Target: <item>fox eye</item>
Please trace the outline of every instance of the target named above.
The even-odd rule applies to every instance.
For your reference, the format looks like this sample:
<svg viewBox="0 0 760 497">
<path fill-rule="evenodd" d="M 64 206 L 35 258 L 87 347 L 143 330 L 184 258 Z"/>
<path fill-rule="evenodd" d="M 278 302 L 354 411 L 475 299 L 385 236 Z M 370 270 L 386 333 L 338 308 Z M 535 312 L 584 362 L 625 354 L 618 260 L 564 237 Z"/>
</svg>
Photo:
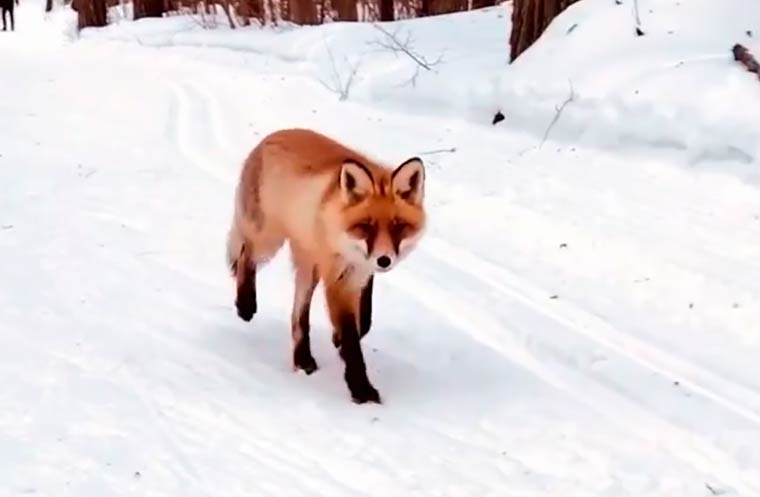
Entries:
<svg viewBox="0 0 760 497">
<path fill-rule="evenodd" d="M 374 224 L 369 221 L 363 221 L 354 224 L 349 227 L 348 231 L 354 236 L 360 238 L 369 238 L 375 230 Z"/>
<path fill-rule="evenodd" d="M 399 219 L 394 219 L 392 223 L 392 231 L 402 237 L 408 233 L 412 228 L 411 224 Z"/>
</svg>

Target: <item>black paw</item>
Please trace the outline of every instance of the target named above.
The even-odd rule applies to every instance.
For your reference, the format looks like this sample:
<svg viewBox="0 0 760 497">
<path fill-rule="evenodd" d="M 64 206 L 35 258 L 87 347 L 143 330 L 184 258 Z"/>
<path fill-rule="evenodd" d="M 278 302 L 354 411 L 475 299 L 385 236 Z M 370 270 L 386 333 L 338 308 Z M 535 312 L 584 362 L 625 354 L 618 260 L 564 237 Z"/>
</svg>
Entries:
<svg viewBox="0 0 760 497">
<path fill-rule="evenodd" d="M 332 342 L 335 348 L 338 349 L 341 347 L 342 341 L 340 333 L 333 332 L 332 337 Z"/>
<path fill-rule="evenodd" d="M 381 400 L 379 393 L 370 383 L 368 379 L 349 381 L 347 377 L 348 386 L 352 397 L 353 403 L 362 404 L 369 402 L 380 404 Z"/>
<path fill-rule="evenodd" d="M 247 322 L 251 321 L 257 310 L 257 305 L 255 300 L 243 299 L 245 300 L 239 300 L 235 303 L 237 311 L 237 315 L 242 319 Z"/>
<path fill-rule="evenodd" d="M 293 359 L 295 368 L 303 370 L 307 375 L 311 375 L 313 373 L 318 370 L 318 366 L 310 351 L 303 351 L 296 349 Z"/>
</svg>

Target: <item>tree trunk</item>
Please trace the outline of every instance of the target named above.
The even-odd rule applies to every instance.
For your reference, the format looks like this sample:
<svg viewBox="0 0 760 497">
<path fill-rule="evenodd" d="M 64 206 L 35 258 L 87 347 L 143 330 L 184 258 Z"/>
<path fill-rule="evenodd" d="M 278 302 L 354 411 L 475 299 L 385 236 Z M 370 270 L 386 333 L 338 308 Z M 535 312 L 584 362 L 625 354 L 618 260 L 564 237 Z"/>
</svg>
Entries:
<svg viewBox="0 0 760 497">
<path fill-rule="evenodd" d="M 264 6 L 261 0 L 242 0 L 238 5 L 238 9 L 237 13 L 241 20 L 244 26 L 250 25 L 251 19 L 255 19 L 259 21 L 263 27 L 265 23 Z"/>
<path fill-rule="evenodd" d="M 510 63 L 514 60 L 535 42 L 549 25 L 553 19 L 569 6 L 579 0 L 513 0 L 512 31 L 510 37 Z"/>
<path fill-rule="evenodd" d="M 436 15 L 467 11 L 469 6 L 468 0 L 430 0 L 429 5 L 429 15 Z"/>
<path fill-rule="evenodd" d="M 236 28 L 235 23 L 233 18 L 234 14 L 233 8 L 230 4 L 229 0 L 223 0 L 223 5 L 228 21 L 229 25 L 231 29 L 235 29 Z"/>
<path fill-rule="evenodd" d="M 318 17 L 315 0 L 289 0 L 290 21 L 300 25 L 313 25 L 318 23 Z"/>
<path fill-rule="evenodd" d="M 107 13 L 105 0 L 75 0 L 72 2 L 72 6 L 78 13 L 78 29 L 82 29 L 88 27 L 102 27 L 107 25 Z"/>
<path fill-rule="evenodd" d="M 165 11 L 164 0 L 134 0 L 133 4 L 134 12 L 134 20 L 149 17 L 162 17 Z"/>
<path fill-rule="evenodd" d="M 353 22 L 358 20 L 356 0 L 335 0 L 333 3 L 336 9 L 339 21 L 349 21 Z"/>
<path fill-rule="evenodd" d="M 423 17 L 431 15 L 431 0 L 421 0 L 419 12 L 418 10 L 418 17 Z"/>
<path fill-rule="evenodd" d="M 380 21 L 393 21 L 395 17 L 394 10 L 394 0 L 379 0 L 380 6 L 379 4 L 380 16 Z"/>
<path fill-rule="evenodd" d="M 477 9 L 494 6 L 496 4 L 496 0 L 472 0 L 472 10 Z"/>
</svg>

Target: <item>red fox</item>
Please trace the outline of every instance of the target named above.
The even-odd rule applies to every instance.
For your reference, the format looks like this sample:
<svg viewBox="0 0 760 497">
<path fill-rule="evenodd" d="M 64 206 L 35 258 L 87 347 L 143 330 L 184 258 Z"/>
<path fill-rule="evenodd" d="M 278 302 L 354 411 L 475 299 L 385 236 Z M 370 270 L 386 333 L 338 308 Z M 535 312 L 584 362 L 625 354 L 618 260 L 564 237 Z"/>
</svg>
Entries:
<svg viewBox="0 0 760 497">
<path fill-rule="evenodd" d="M 333 326 L 333 342 L 345 364 L 344 377 L 354 403 L 381 402 L 380 396 L 368 379 L 360 340 L 371 328 L 373 274 L 391 270 L 414 248 L 425 228 L 424 192 L 425 172 L 422 160 L 412 156 L 393 170 L 317 132 L 306 129 L 284 129 L 269 134 L 251 151 L 244 163 L 235 195 L 235 210 L 227 242 L 228 264 L 237 284 L 236 307 L 238 316 L 249 322 L 257 310 L 255 274 L 288 240 L 295 269 L 295 292 L 291 320 L 293 367 L 310 374 L 317 370 L 317 364 L 311 353 L 309 313 L 314 291 L 319 282 L 323 283 L 329 315 Z"/>
</svg>

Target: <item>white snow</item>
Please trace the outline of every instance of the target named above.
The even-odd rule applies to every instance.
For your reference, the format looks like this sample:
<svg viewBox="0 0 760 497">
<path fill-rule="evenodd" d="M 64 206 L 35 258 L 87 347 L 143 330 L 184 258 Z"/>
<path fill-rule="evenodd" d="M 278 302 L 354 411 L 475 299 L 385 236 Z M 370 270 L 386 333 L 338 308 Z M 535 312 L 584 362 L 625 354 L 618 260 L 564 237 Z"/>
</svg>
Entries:
<svg viewBox="0 0 760 497">
<path fill-rule="evenodd" d="M 60 8 L 43 18 L 41 3 L 25 0 L 17 11 L 17 31 L 0 36 L 0 496 L 332 496 L 696 497 L 760 495 L 760 173 L 760 82 L 731 59 L 731 46 L 738 41 L 760 54 L 760 5 L 754 0 L 639 1 L 645 37 L 633 36 L 632 1 L 584 0 L 565 12 L 517 63 L 506 67 L 510 6 L 382 26 L 403 39 L 410 33 L 416 53 L 442 62 L 410 83 L 415 63 L 372 44 L 385 36 L 368 24 L 205 30 L 189 17 L 125 22 L 73 36 L 73 12 Z M 392 163 L 420 153 L 427 163 L 430 229 L 416 253 L 376 282 L 373 329 L 363 342 L 371 378 L 385 403 L 357 406 L 349 398 L 319 291 L 312 311 L 313 347 L 320 370 L 309 377 L 291 372 L 289 321 L 293 284 L 286 251 L 259 274 L 259 312 L 250 324 L 236 318 L 223 246 L 239 167 L 246 152 L 269 131 L 286 126 L 311 126 Z M 345 101 L 326 88 L 336 82 L 329 53 L 343 82 L 359 60 L 355 81 Z M 567 95 L 569 79 L 575 94 L 542 144 L 547 127 Z M 494 127 L 489 122 L 498 108 L 507 118 Z"/>
</svg>

